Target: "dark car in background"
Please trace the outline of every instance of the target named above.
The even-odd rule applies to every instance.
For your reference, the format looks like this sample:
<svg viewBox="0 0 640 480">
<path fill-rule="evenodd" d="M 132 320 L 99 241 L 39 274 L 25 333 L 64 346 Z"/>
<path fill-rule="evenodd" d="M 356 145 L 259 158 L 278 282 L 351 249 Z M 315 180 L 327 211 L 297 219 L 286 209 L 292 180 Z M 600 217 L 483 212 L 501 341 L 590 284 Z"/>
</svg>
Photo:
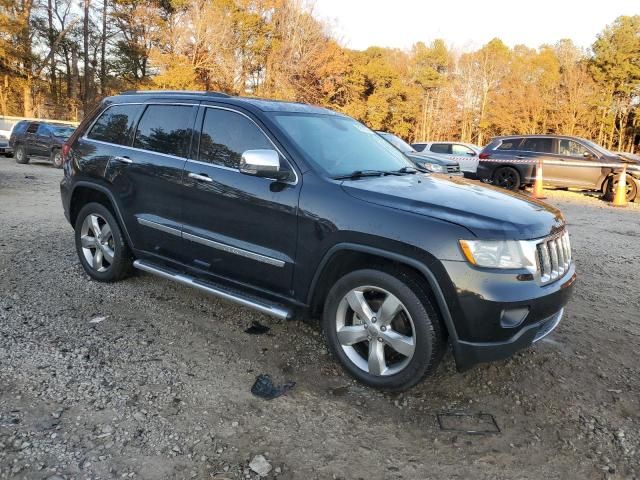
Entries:
<svg viewBox="0 0 640 480">
<path fill-rule="evenodd" d="M 458 176 L 462 176 L 460 165 L 455 161 L 443 155 L 433 154 L 429 152 L 421 153 L 417 151 L 410 145 L 399 137 L 388 132 L 381 131 L 377 131 L 378 134 L 403 153 L 417 166 L 435 173 L 441 173 Z"/>
<path fill-rule="evenodd" d="M 65 146 L 61 195 L 66 217 L 75 230 L 75 246 L 81 265 L 93 280 L 111 282 L 124 279 L 133 267 L 283 319 L 294 316 L 320 317 L 330 350 L 352 376 L 372 387 L 393 390 L 410 388 L 435 369 L 450 342 L 458 368 L 464 370 L 480 362 L 506 358 L 546 336 L 558 325 L 573 288 L 575 273 L 565 220 L 557 209 L 526 197 L 487 186 L 418 171 L 406 156 L 368 128 L 345 115 L 309 105 L 229 96 L 210 92 L 135 92 L 105 99 L 98 109 L 84 121 Z M 213 332 L 225 318 L 212 318 Z"/>
<path fill-rule="evenodd" d="M 12 155 L 13 151 L 12 147 L 9 144 L 9 140 L 4 134 L 0 134 L 0 155 L 3 155 L 8 157 Z"/>
<path fill-rule="evenodd" d="M 31 156 L 47 157 L 57 168 L 62 168 L 62 162 L 61 151 L 64 144 L 76 128 L 72 125 L 24 120 L 17 123 L 13 128 L 9 142 L 9 144 L 13 151 L 13 155 L 17 163 L 25 164 L 29 162 Z"/>
<path fill-rule="evenodd" d="M 543 183 L 555 187 L 567 187 L 602 191 L 607 198 L 612 198 L 624 164 L 627 164 L 627 200 L 632 201 L 637 198 L 640 185 L 640 164 L 629 158 L 624 158 L 588 140 L 578 137 L 554 135 L 495 136 L 479 155 L 478 178 L 492 183 L 497 186 L 515 190 L 532 184 L 535 180 L 537 162 L 543 161 Z"/>
</svg>

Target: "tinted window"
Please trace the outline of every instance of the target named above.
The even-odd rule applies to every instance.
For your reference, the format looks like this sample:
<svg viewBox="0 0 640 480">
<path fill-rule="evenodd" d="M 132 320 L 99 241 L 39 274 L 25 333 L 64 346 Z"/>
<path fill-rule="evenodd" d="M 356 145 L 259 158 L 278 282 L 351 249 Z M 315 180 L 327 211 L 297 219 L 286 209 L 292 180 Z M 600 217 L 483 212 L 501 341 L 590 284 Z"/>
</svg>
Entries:
<svg viewBox="0 0 640 480">
<path fill-rule="evenodd" d="M 28 123 L 29 122 L 21 121 L 15 125 L 13 130 L 12 133 L 18 134 L 24 132 L 26 129 L 28 125 Z"/>
<path fill-rule="evenodd" d="M 562 139 L 559 142 L 559 149 L 558 153 L 561 155 L 584 157 L 585 153 L 589 154 L 590 152 L 583 146 L 577 142 L 572 140 Z"/>
<path fill-rule="evenodd" d="M 30 123 L 27 129 L 27 133 L 36 133 L 39 127 L 39 124 L 37 123 Z"/>
<path fill-rule="evenodd" d="M 438 153 L 447 154 L 451 153 L 451 145 L 447 144 L 433 144 L 430 149 L 431 152 Z"/>
<path fill-rule="evenodd" d="M 50 126 L 48 126 L 44 124 L 40 124 L 39 128 L 38 126 L 37 134 L 40 135 L 45 136 L 49 135 L 51 131 L 49 127 Z"/>
<path fill-rule="evenodd" d="M 155 152 L 183 157 L 187 157 L 191 138 L 191 117 L 193 109 L 191 106 L 169 105 L 149 105 L 138 124 L 133 146 Z"/>
<path fill-rule="evenodd" d="M 273 149 L 273 146 L 255 124 L 242 115 L 230 111 L 212 108 L 206 108 L 199 148 L 198 160 L 235 169 L 239 168 L 241 156 L 244 151 L 258 149 Z"/>
<path fill-rule="evenodd" d="M 553 139 L 549 138 L 526 138 L 519 150 L 541 153 L 553 153 Z"/>
<path fill-rule="evenodd" d="M 121 145 L 127 145 L 130 131 L 140 109 L 142 105 L 117 105 L 106 109 L 94 124 L 87 138 Z"/>
<path fill-rule="evenodd" d="M 422 152 L 426 148 L 426 144 L 412 144 L 412 147 L 418 152 Z"/>
<path fill-rule="evenodd" d="M 501 144 L 497 148 L 497 150 L 517 150 L 520 143 L 521 143 L 522 139 L 520 138 L 515 138 L 513 139 L 508 139 L 502 140 Z"/>
</svg>

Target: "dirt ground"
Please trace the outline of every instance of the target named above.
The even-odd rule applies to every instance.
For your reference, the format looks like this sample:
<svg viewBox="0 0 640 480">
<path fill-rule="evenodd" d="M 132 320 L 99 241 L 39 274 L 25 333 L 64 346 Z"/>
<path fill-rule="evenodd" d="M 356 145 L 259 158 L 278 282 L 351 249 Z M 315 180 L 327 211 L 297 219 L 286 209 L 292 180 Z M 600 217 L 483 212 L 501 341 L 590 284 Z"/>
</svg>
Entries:
<svg viewBox="0 0 640 480">
<path fill-rule="evenodd" d="M 79 478 L 180 478 L 223 479 L 258 478 L 248 465 L 254 456 L 263 455 L 271 466 L 270 479 L 639 479 L 640 471 L 640 204 L 616 210 L 594 196 L 576 192 L 550 191 L 548 201 L 561 208 L 568 220 L 579 277 L 575 294 L 558 329 L 547 339 L 509 360 L 480 366 L 463 374 L 456 373 L 450 352 L 433 376 L 405 394 L 383 394 L 357 384 L 345 375 L 328 353 L 317 325 L 301 321 L 281 322 L 143 273 L 113 286 L 88 280 L 76 258 L 72 230 L 64 218 L 57 187 L 62 172 L 44 164 L 16 165 L 12 158 L 0 160 L 0 478 L 51 479 Z M 438 413 L 491 414 L 501 432 L 474 435 L 440 429 Z M 252 396 L 250 388 L 259 373 L 269 373 L 277 382 L 296 381 L 296 387 L 285 396 L 269 401 Z M 243 331 L 255 320 L 272 328 L 267 335 L 249 335 Z M 458 427 L 473 428 L 473 418 L 456 418 Z"/>
</svg>

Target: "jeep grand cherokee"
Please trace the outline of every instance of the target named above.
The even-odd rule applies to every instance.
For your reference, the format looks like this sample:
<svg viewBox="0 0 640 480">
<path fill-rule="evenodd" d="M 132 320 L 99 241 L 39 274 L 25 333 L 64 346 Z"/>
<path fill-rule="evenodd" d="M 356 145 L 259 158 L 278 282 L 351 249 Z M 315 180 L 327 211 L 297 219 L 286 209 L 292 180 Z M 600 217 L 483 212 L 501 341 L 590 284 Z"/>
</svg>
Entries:
<svg viewBox="0 0 640 480">
<path fill-rule="evenodd" d="M 349 373 L 371 387 L 393 390 L 407 389 L 434 370 L 450 342 L 458 369 L 464 370 L 479 362 L 505 358 L 549 334 L 560 321 L 576 276 L 563 215 L 554 208 L 513 193 L 417 171 L 407 157 L 361 123 L 329 110 L 305 105 L 198 92 L 134 92 L 108 98 L 80 126 L 63 149 L 64 169 L 61 191 L 65 214 L 75 231 L 76 250 L 83 268 L 95 280 L 109 282 L 126 278 L 132 266 L 280 318 L 291 318 L 294 314 L 319 316 L 331 351 Z"/>
</svg>

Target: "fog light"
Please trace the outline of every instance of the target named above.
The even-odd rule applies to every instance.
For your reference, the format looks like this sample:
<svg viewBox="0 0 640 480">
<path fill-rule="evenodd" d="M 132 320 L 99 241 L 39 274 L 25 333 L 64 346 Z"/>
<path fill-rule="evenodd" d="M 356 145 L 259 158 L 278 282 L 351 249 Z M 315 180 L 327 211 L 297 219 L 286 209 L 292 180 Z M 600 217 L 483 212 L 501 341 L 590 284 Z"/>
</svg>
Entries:
<svg viewBox="0 0 640 480">
<path fill-rule="evenodd" d="M 526 318 L 529 312 L 529 307 L 517 307 L 519 308 L 505 309 L 503 310 L 501 316 L 500 323 L 503 328 L 513 328 L 521 325 Z"/>
</svg>

